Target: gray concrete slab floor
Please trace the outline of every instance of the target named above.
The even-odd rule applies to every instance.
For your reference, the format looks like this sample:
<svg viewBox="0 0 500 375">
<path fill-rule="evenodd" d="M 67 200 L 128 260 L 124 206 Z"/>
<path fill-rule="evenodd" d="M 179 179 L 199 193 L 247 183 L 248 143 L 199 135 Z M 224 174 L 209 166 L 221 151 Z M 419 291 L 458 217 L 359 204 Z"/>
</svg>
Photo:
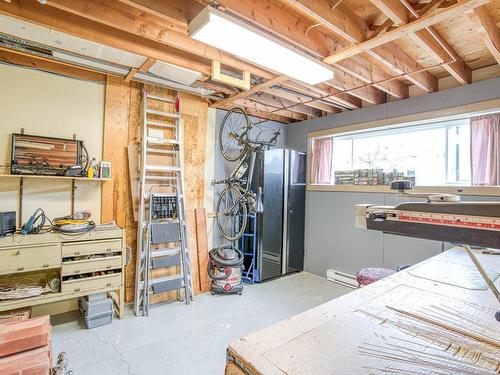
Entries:
<svg viewBox="0 0 500 375">
<path fill-rule="evenodd" d="M 225 350 L 229 342 L 240 337 L 261 329 L 349 292 L 351 289 L 335 284 L 313 274 L 302 272 L 260 284 L 252 285 L 245 285 L 243 295 L 212 295 L 208 293 L 196 296 L 194 302 L 188 306 L 179 302 L 174 302 L 151 306 L 150 317 L 135 317 L 130 310 L 124 319 L 114 320 L 112 324 L 90 330 L 85 329 L 83 322 L 78 312 L 57 315 L 52 317 L 53 331 L 53 348 L 55 356 L 62 351 L 68 354 L 69 369 L 73 370 L 75 375 L 150 375 L 154 374 L 211 375 L 220 375 L 224 374 L 225 358 Z"/>
</svg>

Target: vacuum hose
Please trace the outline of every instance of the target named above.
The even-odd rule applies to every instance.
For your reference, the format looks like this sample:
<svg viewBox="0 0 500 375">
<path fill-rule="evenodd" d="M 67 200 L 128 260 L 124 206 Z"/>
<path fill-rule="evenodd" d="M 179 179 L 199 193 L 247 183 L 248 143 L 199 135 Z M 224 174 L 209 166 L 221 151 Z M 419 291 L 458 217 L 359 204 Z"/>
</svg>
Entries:
<svg viewBox="0 0 500 375">
<path fill-rule="evenodd" d="M 221 270 L 225 268 L 237 268 L 242 267 L 244 259 L 243 253 L 239 250 L 234 248 L 230 245 L 223 245 L 219 247 L 210 250 L 209 254 L 210 260 L 208 264 L 208 271 L 209 275 L 212 280 L 220 280 L 227 279 L 231 274 L 231 270 L 229 269 L 224 270 L 224 274 L 220 276 L 215 275 L 213 271 L 214 268 L 217 268 Z"/>
</svg>

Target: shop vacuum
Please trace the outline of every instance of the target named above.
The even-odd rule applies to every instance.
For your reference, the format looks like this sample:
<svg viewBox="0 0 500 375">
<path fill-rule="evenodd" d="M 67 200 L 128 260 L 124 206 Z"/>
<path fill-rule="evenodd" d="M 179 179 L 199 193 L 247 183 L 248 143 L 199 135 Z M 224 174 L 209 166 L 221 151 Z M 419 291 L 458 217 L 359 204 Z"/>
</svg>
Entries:
<svg viewBox="0 0 500 375">
<path fill-rule="evenodd" d="M 211 279 L 211 290 L 212 294 L 242 294 L 243 287 L 242 274 L 244 257 L 241 251 L 230 245 L 224 245 L 213 249 L 209 253 L 208 273 Z"/>
</svg>

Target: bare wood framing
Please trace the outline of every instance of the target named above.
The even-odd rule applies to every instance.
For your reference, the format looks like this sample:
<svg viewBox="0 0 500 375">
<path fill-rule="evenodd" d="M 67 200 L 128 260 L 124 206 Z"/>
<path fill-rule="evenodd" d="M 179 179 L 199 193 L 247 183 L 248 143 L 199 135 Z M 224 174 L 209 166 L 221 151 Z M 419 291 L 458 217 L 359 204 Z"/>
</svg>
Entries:
<svg viewBox="0 0 500 375">
<path fill-rule="evenodd" d="M 133 7 L 115 2 L 100 0 L 75 1 L 71 0 L 49 0 L 46 4 L 81 17 L 86 18 L 140 37 L 182 50 L 189 53 L 208 59 L 222 61 L 227 65 L 242 71 L 249 71 L 256 76 L 268 79 L 272 78 L 276 75 L 266 70 L 250 64 L 216 48 L 209 46 L 194 39 L 185 34 L 173 30 L 172 23 L 167 21 L 152 14 L 143 12 Z"/>
<path fill-rule="evenodd" d="M 0 2 L 0 13 L 59 31 L 90 40 L 99 43 L 114 47 L 176 65 L 208 75 L 211 73 L 211 68 L 208 60 L 204 60 L 198 57 L 172 47 L 159 44 L 132 34 L 126 33 L 116 29 L 54 8 L 48 7 L 33 1 L 27 0 L 16 0 L 16 2 L 9 4 L 4 2 Z"/>
<path fill-rule="evenodd" d="M 248 97 L 233 100 L 233 104 L 230 104 L 225 107 L 217 107 L 224 109 L 231 109 L 234 105 L 238 106 L 242 106 L 248 109 L 249 108 L 257 110 L 267 114 L 264 118 L 270 118 L 270 114 L 275 114 L 283 116 L 291 120 L 300 121 L 307 120 L 307 116 L 293 111 L 289 109 L 280 109 L 273 106 L 268 105 L 252 99 Z"/>
<path fill-rule="evenodd" d="M 435 58 L 438 62 L 443 63 L 454 61 L 450 64 L 445 64 L 443 67 L 462 84 L 466 84 L 471 82 L 471 70 L 462 60 L 454 50 L 434 28 L 430 26 L 410 35 L 411 38 Z M 432 9 L 436 1 L 432 1 L 418 12 L 414 11 L 413 14 L 409 14 L 409 10 L 400 1 L 378 0 L 371 0 L 373 4 L 377 6 L 382 11 L 395 23 L 404 25 L 410 20 L 412 16 L 418 19 L 425 14 L 428 10 Z M 412 7 L 408 2 L 407 7 Z"/>
<path fill-rule="evenodd" d="M 392 31 L 390 31 L 379 36 L 361 43 L 347 47 L 332 55 L 324 59 L 325 63 L 333 64 L 347 58 L 373 49 L 428 27 L 453 17 L 461 15 L 469 11 L 488 3 L 490 0 L 464 0 L 448 8 L 446 8 L 439 13 L 426 16 L 404 25 Z"/>
<path fill-rule="evenodd" d="M 303 104 L 309 107 L 315 108 L 329 113 L 335 113 L 340 111 L 339 109 L 333 106 L 318 101 L 303 103 L 309 101 L 311 97 L 303 95 L 299 93 L 294 93 L 280 89 L 276 87 L 272 87 L 264 90 L 264 91 L 272 95 L 298 103 Z"/>
<path fill-rule="evenodd" d="M 56 73 L 75 78 L 88 80 L 102 83 L 106 83 L 106 75 L 94 70 L 75 66 L 71 64 L 54 60 L 40 56 L 34 55 L 19 51 L 9 49 L 4 47 L 0 47 L 0 61 L 16 65 L 37 69 L 44 71 Z"/>
<path fill-rule="evenodd" d="M 221 72 L 221 62 L 214 60 L 212 62 L 212 80 L 223 83 L 246 90 L 250 90 L 250 72 L 246 71 L 242 71 L 242 77 L 241 79 L 230 76 Z"/>
<path fill-rule="evenodd" d="M 249 96 L 260 91 L 262 91 L 274 85 L 288 80 L 288 77 L 284 76 L 280 76 L 275 78 L 254 86 L 250 89 L 231 96 L 221 101 L 219 101 L 211 105 L 210 107 L 220 108 L 224 108 L 226 107 L 236 100 L 244 98 Z"/>
<path fill-rule="evenodd" d="M 266 92 L 260 92 L 253 95 L 249 97 L 250 100 L 259 102 L 266 105 L 277 109 L 282 108 L 287 108 L 293 106 L 291 109 L 293 111 L 305 115 L 309 118 L 313 118 L 320 117 L 322 113 L 315 109 L 298 103 L 297 102 L 282 98 L 279 96 L 274 96 L 273 94 Z"/>
<path fill-rule="evenodd" d="M 362 43 L 367 40 L 369 33 L 369 27 L 366 21 L 362 18 L 358 16 L 341 3 L 332 11 L 329 4 L 326 0 L 280 0 L 292 6 L 298 11 L 330 31 L 335 33 L 345 40 L 345 45 Z M 376 61 L 389 72 L 394 75 L 407 74 L 406 78 L 424 90 L 429 92 L 436 91 L 438 86 L 437 81 L 431 74 L 426 71 L 422 71 L 422 67 L 418 64 L 393 43 L 389 43 L 370 50 L 365 51 L 371 61 Z M 339 51 L 342 51 L 351 47 L 347 47 Z M 352 54 L 351 57 L 357 54 Z"/>
<path fill-rule="evenodd" d="M 486 6 L 481 6 L 483 7 L 476 8 L 471 16 L 472 20 L 477 24 L 478 30 L 481 33 L 484 43 L 498 63 L 500 64 L 500 31 L 496 25 L 489 12 Z"/>
<path fill-rule="evenodd" d="M 316 57 L 322 59 L 334 53 L 342 44 L 325 34 L 317 28 L 310 28 L 310 24 L 290 13 L 285 11 L 268 0 L 241 1 L 237 0 L 221 0 L 217 2 L 222 5 L 227 12 L 234 14 L 288 42 L 306 51 Z M 351 59 L 345 60 L 333 66 L 359 80 L 355 85 L 360 86 L 364 83 L 369 83 L 383 81 L 391 77 L 384 69 L 367 61 L 358 56 Z M 401 81 L 392 81 L 386 83 L 376 84 L 375 87 L 399 99 L 408 97 L 408 87 Z M 202 3 L 208 5 L 210 1 L 198 0 Z M 369 87 L 364 90 L 376 92 L 373 88 Z M 379 95 L 375 93 L 370 95 Z"/>
</svg>

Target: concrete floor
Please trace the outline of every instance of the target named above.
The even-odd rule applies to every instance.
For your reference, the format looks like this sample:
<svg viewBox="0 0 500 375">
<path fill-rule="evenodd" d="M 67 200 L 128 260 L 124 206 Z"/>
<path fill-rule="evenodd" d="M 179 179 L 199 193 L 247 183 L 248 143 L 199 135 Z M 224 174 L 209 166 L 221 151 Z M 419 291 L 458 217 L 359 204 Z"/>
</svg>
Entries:
<svg viewBox="0 0 500 375">
<path fill-rule="evenodd" d="M 64 350 L 68 355 L 69 369 L 73 370 L 75 375 L 104 375 L 125 374 L 144 375 L 148 374 L 219 375 L 224 374 L 225 358 L 225 350 L 229 342 L 240 337 L 261 329 L 351 291 L 350 289 L 330 282 L 323 278 L 303 272 L 261 284 L 253 285 L 246 285 L 242 296 L 235 295 L 213 296 L 209 293 L 197 296 L 190 306 L 177 302 L 153 306 L 149 317 L 136 318 L 131 311 L 121 320 L 115 320 L 112 324 L 91 330 L 85 329 L 78 312 L 58 315 L 52 318 L 53 330 L 53 347 L 55 355 Z"/>
</svg>

